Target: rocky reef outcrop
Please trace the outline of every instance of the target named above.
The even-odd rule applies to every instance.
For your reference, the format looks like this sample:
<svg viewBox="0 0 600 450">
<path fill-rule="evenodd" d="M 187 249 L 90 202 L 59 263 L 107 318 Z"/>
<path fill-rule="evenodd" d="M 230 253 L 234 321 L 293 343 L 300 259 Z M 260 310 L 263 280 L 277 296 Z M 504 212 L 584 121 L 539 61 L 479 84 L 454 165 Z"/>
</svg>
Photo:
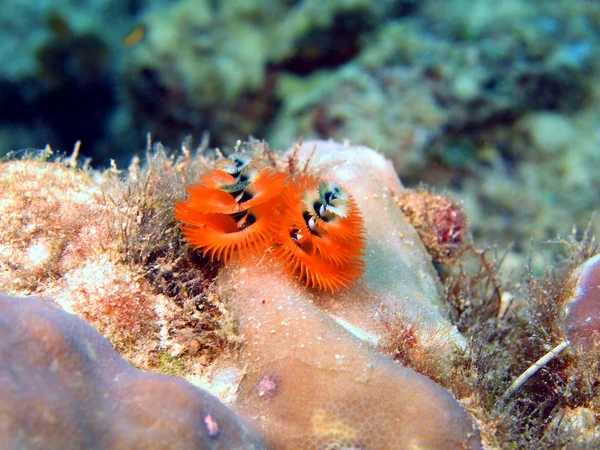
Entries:
<svg viewBox="0 0 600 450">
<path fill-rule="evenodd" d="M 268 243 L 258 254 L 234 253 L 224 261 L 213 260 L 188 245 L 173 211 L 174 205 L 186 202 L 185 189 L 228 161 L 217 149 L 199 148 L 196 154 L 186 140 L 179 155 L 169 155 L 161 145 L 149 146 L 145 164 L 135 159 L 127 170 L 94 171 L 72 158 L 49 160 L 49 151 L 1 163 L 0 291 L 15 297 L 0 312 L 0 327 L 8 337 L 21 332 L 19 340 L 2 340 L 7 365 L 0 372 L 7 380 L 0 389 L 10 408 L 4 411 L 7 440 L 47 438 L 49 448 L 65 444 L 96 446 L 151 440 L 156 449 L 199 444 L 200 448 L 245 448 L 247 441 L 261 448 L 466 448 L 502 448 L 507 444 L 534 442 L 544 449 L 576 444 L 582 435 L 587 446 L 597 443 L 595 413 L 599 408 L 593 380 L 600 371 L 595 321 L 586 322 L 596 307 L 593 298 L 597 281 L 590 275 L 598 253 L 592 235 L 564 242 L 567 258 L 542 277 L 531 273 L 516 286 L 503 283 L 493 252 L 476 249 L 469 241 L 467 222 L 458 204 L 433 191 L 405 189 L 388 159 L 365 147 L 326 141 L 301 142 L 281 156 L 262 142 L 239 143 L 235 150 L 289 179 L 302 175 L 324 180 L 350 194 L 361 216 L 360 271 L 346 284 L 330 290 L 285 271 L 282 262 L 273 256 L 281 242 Z M 38 435 L 23 433 L 23 409 L 42 404 Z M 147 431 L 125 433 L 117 422 L 128 423 L 133 431 L 144 427 L 134 420 L 157 424 L 153 441 Z M 85 325 L 67 313 L 81 317 L 108 339 L 120 356 Z M 64 416 L 60 436 L 46 429 L 47 421 Z M 124 384 L 137 403 L 122 407 Z M 181 433 L 181 438 L 161 433 L 162 425 Z M 100 414 L 101 432 L 91 426 L 96 414 Z M 47 302 L 21 298 L 41 295 Z M 580 325 L 584 342 L 574 339 Z M 53 301 L 66 313 L 48 305 Z M 191 426 L 199 435 L 187 434 Z"/>
</svg>

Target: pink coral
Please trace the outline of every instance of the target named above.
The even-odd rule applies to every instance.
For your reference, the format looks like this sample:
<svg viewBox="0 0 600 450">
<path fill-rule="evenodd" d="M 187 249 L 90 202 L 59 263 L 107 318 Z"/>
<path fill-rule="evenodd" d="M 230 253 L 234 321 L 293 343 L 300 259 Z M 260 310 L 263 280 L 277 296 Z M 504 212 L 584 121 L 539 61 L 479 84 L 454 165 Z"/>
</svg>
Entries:
<svg viewBox="0 0 600 450">
<path fill-rule="evenodd" d="M 574 276 L 576 281 L 573 296 L 565 306 L 566 310 L 565 324 L 568 339 L 575 345 L 587 348 L 596 345 L 600 345 L 600 254 L 598 254 L 589 259 L 575 271 Z"/>
</svg>

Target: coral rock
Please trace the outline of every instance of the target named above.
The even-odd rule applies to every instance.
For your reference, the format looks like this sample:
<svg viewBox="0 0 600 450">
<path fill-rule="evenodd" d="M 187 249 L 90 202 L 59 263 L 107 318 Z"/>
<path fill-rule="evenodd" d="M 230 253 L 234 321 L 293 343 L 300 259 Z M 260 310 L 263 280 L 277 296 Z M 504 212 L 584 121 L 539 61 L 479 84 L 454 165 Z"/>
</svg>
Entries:
<svg viewBox="0 0 600 450">
<path fill-rule="evenodd" d="M 398 204 L 410 222 L 414 226 L 435 263 L 450 263 L 456 259 L 465 246 L 467 235 L 467 227 L 466 218 L 459 204 L 450 198 L 442 195 L 432 193 L 425 190 L 407 190 L 398 196 Z"/>
<path fill-rule="evenodd" d="M 298 166 L 303 168 L 306 161 L 310 160 L 309 168 L 318 176 L 341 185 L 354 197 L 362 214 L 366 231 L 365 274 L 355 287 L 342 292 L 337 296 L 322 297 L 320 305 L 325 310 L 342 321 L 368 333 L 381 336 L 387 333 L 382 324 L 395 322 L 399 316 L 406 322 L 415 323 L 421 334 L 424 342 L 434 340 L 439 352 L 451 353 L 453 346 L 464 346 L 464 338 L 449 324 L 441 299 L 440 283 L 428 253 L 415 229 L 409 222 L 395 201 L 395 196 L 405 190 L 400 181 L 390 161 L 380 154 L 364 146 L 348 146 L 331 141 L 307 141 L 297 149 Z"/>
<path fill-rule="evenodd" d="M 431 380 L 384 357 L 346 330 L 317 307 L 318 299 L 309 290 L 283 274 L 275 274 L 269 266 L 247 267 L 229 266 L 222 270 L 217 280 L 217 293 L 238 316 L 239 332 L 245 343 L 233 365 L 245 369 L 233 408 L 253 418 L 262 429 L 269 444 L 278 449 L 366 448 L 371 449 L 406 448 L 439 449 L 480 449 L 478 433 L 467 414 L 450 394 Z"/>
<path fill-rule="evenodd" d="M 63 448 L 116 449 L 168 449 L 191 448 L 214 449 L 241 449 L 264 448 L 262 441 L 216 398 L 179 378 L 163 375 L 145 373 L 133 368 L 115 352 L 108 342 L 83 321 L 37 298 L 17 298 L 0 295 L 0 441 L 0 448 L 54 449 Z"/>
<path fill-rule="evenodd" d="M 344 187 L 354 197 L 363 216 L 366 233 L 365 275 L 354 285 L 334 293 L 308 288 L 267 263 L 240 262 L 222 267 L 212 291 L 236 317 L 237 331 L 244 344 L 234 356 L 224 355 L 213 367 L 214 379 L 236 367 L 240 375 L 231 407 L 255 420 L 271 446 L 284 449 L 368 448 L 481 449 L 479 433 L 468 415 L 450 393 L 429 379 L 393 361 L 376 350 L 378 340 L 387 333 L 386 339 L 397 333 L 389 324 L 404 320 L 415 325 L 425 337 L 451 327 L 442 314 L 437 279 L 429 257 L 416 232 L 403 216 L 393 197 L 402 187 L 390 163 L 379 154 L 365 147 L 347 148 L 334 142 L 308 142 L 288 154 L 302 168 L 308 158 L 310 173 Z M 460 335 L 446 332 L 435 344 L 438 354 L 449 354 L 462 339 Z M 440 362 L 437 371 L 446 370 Z"/>
<path fill-rule="evenodd" d="M 144 364 L 139 348 L 142 343 L 155 339 L 157 316 L 153 303 L 155 299 L 148 283 L 125 264 L 119 250 L 119 236 L 114 235 L 118 228 L 117 211 L 103 196 L 103 189 L 99 179 L 105 178 L 114 184 L 119 182 L 115 175 L 109 172 L 96 174 L 69 167 L 69 163 L 53 162 L 38 160 L 4 161 L 0 166 L 0 190 L 3 194 L 0 203 L 3 225 L 0 229 L 0 290 L 13 295 L 41 294 L 52 297 L 63 309 L 84 319 L 109 339 L 121 354 L 137 364 Z"/>
</svg>

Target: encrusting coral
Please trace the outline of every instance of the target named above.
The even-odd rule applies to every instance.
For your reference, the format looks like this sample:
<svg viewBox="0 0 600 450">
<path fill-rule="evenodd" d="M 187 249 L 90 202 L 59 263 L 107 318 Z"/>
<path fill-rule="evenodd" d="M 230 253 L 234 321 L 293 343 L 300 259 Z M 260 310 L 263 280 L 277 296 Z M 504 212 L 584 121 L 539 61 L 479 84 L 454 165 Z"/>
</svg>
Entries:
<svg viewBox="0 0 600 450">
<path fill-rule="evenodd" d="M 197 177 L 197 169 L 178 172 L 173 160 L 160 151 L 151 157 L 152 170 L 144 171 L 134 162 L 127 173 L 127 179 L 124 183 L 115 167 L 102 172 L 76 168 L 73 159 L 49 162 L 44 154 L 2 162 L 0 168 L 0 207 L 3 225 L 0 229 L 0 291 L 19 296 L 38 294 L 51 297 L 64 309 L 84 319 L 104 335 L 127 360 L 139 368 L 182 374 L 170 361 L 174 359 L 180 364 L 182 359 L 208 362 L 226 345 L 227 312 L 219 305 L 206 301 L 202 293 L 213 268 L 191 266 L 186 245 L 166 238 L 172 235 L 172 206 L 183 185 L 173 189 L 173 183 L 180 177 Z M 199 367 L 188 372 L 198 372 L 202 365 L 196 362 Z"/>
<path fill-rule="evenodd" d="M 478 433 L 470 418 L 449 393 L 427 378 L 384 357 L 319 309 L 320 298 L 282 274 L 275 274 L 266 266 L 244 267 L 237 263 L 223 268 L 216 281 L 215 294 L 224 299 L 237 316 L 239 331 L 245 343 L 239 354 L 215 360 L 215 374 L 235 367 L 243 374 L 232 408 L 251 418 L 273 448 L 290 449 L 354 448 L 383 449 L 395 448 L 460 449 L 480 449 Z"/>
<path fill-rule="evenodd" d="M 386 321 L 393 322 L 400 317 L 404 321 L 416 323 L 425 342 L 436 346 L 440 354 L 451 354 L 456 346 L 464 346 L 464 341 L 446 319 L 446 312 L 441 301 L 441 288 L 430 257 L 416 232 L 396 204 L 395 196 L 405 191 L 389 161 L 379 153 L 362 146 L 350 146 L 330 141 L 307 141 L 289 152 L 288 156 L 296 159 L 295 164 L 301 167 L 308 165 L 314 175 L 345 187 L 354 200 L 364 220 L 365 248 L 363 258 L 365 264 L 364 275 L 357 281 L 356 285 L 341 291 L 334 297 L 323 296 L 320 307 L 337 318 L 370 334 L 381 338 L 389 334 L 384 325 Z"/>
<path fill-rule="evenodd" d="M 414 226 L 435 263 L 450 263 L 458 257 L 461 251 L 465 246 L 467 231 L 466 217 L 457 202 L 445 196 L 429 192 L 423 189 L 408 190 L 399 194 L 397 198 L 400 207 L 410 222 Z"/>
<path fill-rule="evenodd" d="M 182 375 L 219 393 L 235 411 L 248 416 L 262 432 L 271 447 L 295 448 L 299 445 L 384 448 L 390 443 L 428 448 L 480 448 L 479 434 L 472 421 L 453 396 L 432 381 L 393 361 L 385 347 L 410 324 L 415 334 L 413 355 L 433 355 L 433 377 L 442 378 L 452 367 L 455 357 L 467 344 L 447 318 L 440 285 L 430 257 L 413 227 L 406 221 L 394 197 L 404 189 L 390 163 L 378 153 L 364 147 L 317 141 L 298 145 L 282 158 L 262 151 L 259 144 L 248 145 L 254 159 L 245 166 L 245 156 L 219 159 L 202 156 L 192 158 L 187 146 L 179 159 L 167 157 L 160 146 L 149 156 L 148 169 L 142 170 L 134 161 L 122 184 L 114 167 L 103 173 L 87 173 L 60 162 L 8 161 L 2 164 L 12 176 L 0 176 L 0 185 L 6 189 L 4 220 L 12 226 L 0 230 L 0 248 L 3 256 L 0 289 L 20 295 L 35 293 L 55 297 L 60 306 L 90 321 L 116 345 L 118 350 L 138 367 Z M 184 200 L 184 186 L 194 182 L 216 195 L 198 197 L 201 208 L 218 208 L 209 213 L 236 220 L 262 206 L 256 199 L 279 203 L 270 213 L 288 218 L 275 223 L 262 252 L 245 251 L 246 246 L 206 255 L 224 261 L 217 265 L 187 247 L 172 216 L 174 204 L 191 206 L 194 196 Z M 311 257 L 338 268 L 356 270 L 351 281 L 332 286 L 309 275 L 308 269 L 287 268 L 285 246 L 292 244 Z M 60 241 L 64 250 L 41 262 L 41 272 L 54 267 L 54 275 L 30 285 L 16 283 L 32 264 L 23 258 Z M 263 188 L 282 174 L 282 192 L 280 197 Z M 63 241 L 48 232 L 47 216 L 54 220 L 53 228 Z M 200 228 L 208 223 L 193 219 L 183 225 Z M 233 234 L 251 227 L 236 222 Z M 59 205 L 65 213 L 53 215 L 52 205 Z M 77 221 L 79 214 L 90 209 L 94 212 Z M 76 201 L 87 207 L 70 208 Z"/>
<path fill-rule="evenodd" d="M 100 334 L 82 320 L 38 298 L 19 298 L 0 295 L 0 448 L 52 449 L 71 448 L 102 449 L 185 449 L 193 448 L 229 450 L 264 449 L 265 445 L 254 431 L 215 397 L 176 377 L 145 373 L 130 366 Z"/>
</svg>

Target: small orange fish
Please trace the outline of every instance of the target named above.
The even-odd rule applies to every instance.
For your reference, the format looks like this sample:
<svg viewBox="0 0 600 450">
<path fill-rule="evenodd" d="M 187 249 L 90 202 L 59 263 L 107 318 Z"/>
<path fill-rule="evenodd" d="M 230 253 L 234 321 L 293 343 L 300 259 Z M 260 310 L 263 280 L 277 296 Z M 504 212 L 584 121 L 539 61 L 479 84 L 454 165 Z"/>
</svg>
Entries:
<svg viewBox="0 0 600 450">
<path fill-rule="evenodd" d="M 123 44 L 128 47 L 132 47 L 140 42 L 145 37 L 146 31 L 146 27 L 143 25 L 137 25 L 123 40 Z"/>
</svg>

